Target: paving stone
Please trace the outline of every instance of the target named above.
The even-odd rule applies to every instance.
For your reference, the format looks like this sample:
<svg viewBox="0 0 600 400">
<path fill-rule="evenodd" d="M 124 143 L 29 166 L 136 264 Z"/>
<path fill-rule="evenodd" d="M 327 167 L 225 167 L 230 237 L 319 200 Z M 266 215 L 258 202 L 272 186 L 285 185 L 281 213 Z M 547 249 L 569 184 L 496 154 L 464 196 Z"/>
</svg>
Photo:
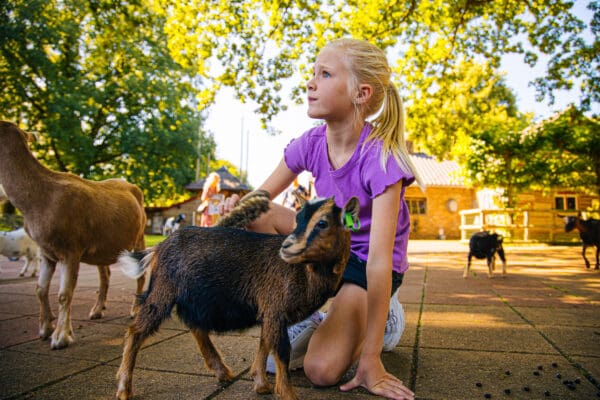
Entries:
<svg viewBox="0 0 600 400">
<path fill-rule="evenodd" d="M 543 325 L 537 327 L 543 334 L 563 351 L 570 355 L 577 356 L 591 356 L 600 358 L 600 335 L 598 329 L 574 326 Z"/>
<path fill-rule="evenodd" d="M 565 379 L 575 379 L 579 374 L 576 369 L 566 364 L 564 359 L 560 355 L 524 354 L 505 352 L 481 352 L 429 349 L 423 349 L 419 355 L 419 366 L 416 394 L 418 398 L 431 399 L 484 399 L 485 392 L 491 394 L 493 399 L 578 399 L 593 399 L 596 395 L 595 387 L 586 381 L 576 385 L 576 390 L 570 390 L 562 383 L 562 379 L 557 379 L 556 374 L 560 372 Z M 559 368 L 552 368 L 552 362 L 558 362 Z M 511 394 L 507 396 L 503 391 L 510 388 Z M 541 372 L 536 368 L 540 365 L 544 367 Z M 522 389 L 526 386 L 530 389 L 527 393 Z M 544 396 L 544 391 L 549 391 L 550 396 Z M 481 388 L 475 385 L 481 382 Z M 510 375 L 506 375 L 506 371 L 510 371 Z M 537 376 L 532 373 L 539 371 Z"/>
<path fill-rule="evenodd" d="M 135 399 L 153 400 L 190 399 L 205 398 L 219 389 L 218 385 L 206 377 L 197 375 L 177 374 L 162 371 L 140 370 L 135 371 L 133 379 L 133 393 Z M 53 400 L 58 399 L 96 400 L 103 399 L 114 399 L 117 389 L 116 373 L 118 368 L 111 366 L 99 366 L 75 375 L 67 380 L 59 382 L 51 386 L 40 389 L 27 394 L 22 398 L 43 399 Z"/>
<path fill-rule="evenodd" d="M 56 381 L 63 379 L 67 379 L 80 371 L 88 369 L 96 365 L 96 362 L 58 357 L 51 355 L 32 354 L 9 350 L 0 350 L 0 373 L 2 383 L 0 386 L 0 398 L 6 398 L 20 394 L 45 385 L 49 385 Z"/>
<path fill-rule="evenodd" d="M 598 315 L 598 307 L 587 305 L 574 306 L 559 308 L 537 307 L 515 307 L 515 309 L 529 321 L 535 325 L 543 325 L 548 323 L 548 321 L 552 321 L 552 325 L 559 326 L 574 326 L 594 328 L 600 329 L 600 319 Z"/>
<path fill-rule="evenodd" d="M 454 323 L 442 322 L 431 322 L 422 327 L 420 345 L 427 348 L 450 349 L 459 349 L 481 351 L 528 352 L 534 349 L 538 353 L 553 354 L 557 351 L 534 329 L 528 325 L 507 324 L 503 323 L 481 324 L 471 324 L 459 322 Z"/>
<path fill-rule="evenodd" d="M 201 374 L 213 377 L 213 372 L 207 368 L 191 333 L 186 333 L 168 339 L 142 350 L 138 356 L 136 366 L 142 368 L 190 374 Z M 213 342 L 220 351 L 224 361 L 232 370 L 236 376 L 250 367 L 258 348 L 259 342 L 257 338 L 242 336 L 212 335 Z M 120 363 L 120 359 L 111 363 Z"/>
<path fill-rule="evenodd" d="M 73 322 L 74 337 L 75 341 L 67 347 L 59 350 L 51 350 L 49 340 L 36 340 L 9 348 L 15 351 L 45 355 L 52 355 L 61 357 L 79 359 L 102 362 L 106 362 L 117 358 L 121 356 L 123 351 L 123 341 L 125 330 L 123 326 L 104 323 L 100 323 L 83 321 Z M 163 329 L 146 341 L 145 346 L 153 344 L 181 334 L 182 332 Z"/>
</svg>

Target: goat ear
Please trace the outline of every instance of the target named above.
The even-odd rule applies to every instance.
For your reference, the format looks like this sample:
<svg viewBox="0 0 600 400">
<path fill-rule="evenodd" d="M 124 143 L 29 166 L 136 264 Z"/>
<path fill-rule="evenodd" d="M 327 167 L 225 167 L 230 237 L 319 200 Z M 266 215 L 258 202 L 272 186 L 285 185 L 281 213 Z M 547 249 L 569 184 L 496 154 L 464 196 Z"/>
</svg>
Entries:
<svg viewBox="0 0 600 400">
<path fill-rule="evenodd" d="M 360 205 L 357 197 L 351 197 L 348 201 L 342 210 L 341 216 L 342 220 L 341 223 L 351 229 L 356 230 L 360 229 L 360 225 L 359 217 Z"/>
<path fill-rule="evenodd" d="M 296 191 L 294 190 L 292 193 L 297 200 L 301 207 L 304 207 L 305 203 L 306 205 L 307 200 L 306 198 Z"/>
</svg>

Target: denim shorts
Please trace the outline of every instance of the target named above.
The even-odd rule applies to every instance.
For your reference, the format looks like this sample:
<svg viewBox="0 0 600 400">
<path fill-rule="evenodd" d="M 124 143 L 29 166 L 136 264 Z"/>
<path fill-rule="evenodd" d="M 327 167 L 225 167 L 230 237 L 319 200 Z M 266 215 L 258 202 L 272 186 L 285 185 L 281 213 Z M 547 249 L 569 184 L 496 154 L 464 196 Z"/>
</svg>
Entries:
<svg viewBox="0 0 600 400">
<path fill-rule="evenodd" d="M 342 283 L 351 283 L 359 286 L 366 290 L 367 290 L 366 262 L 357 257 L 353 252 L 351 254 L 342 277 Z M 390 296 L 391 297 L 402 283 L 404 274 L 392 270 L 392 286 Z"/>
</svg>

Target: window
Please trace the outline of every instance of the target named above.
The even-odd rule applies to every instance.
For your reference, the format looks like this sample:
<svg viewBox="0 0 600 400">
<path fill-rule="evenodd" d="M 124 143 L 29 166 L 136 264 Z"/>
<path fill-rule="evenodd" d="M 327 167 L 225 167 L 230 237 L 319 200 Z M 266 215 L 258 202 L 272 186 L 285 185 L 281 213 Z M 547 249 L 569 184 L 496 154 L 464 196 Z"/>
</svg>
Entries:
<svg viewBox="0 0 600 400">
<path fill-rule="evenodd" d="M 572 195 L 559 195 L 555 196 L 555 209 L 560 210 L 576 210 L 577 206 L 576 197 Z"/>
<path fill-rule="evenodd" d="M 426 199 L 424 198 L 408 198 L 407 197 L 406 202 L 408 206 L 410 214 L 415 215 L 422 215 L 426 214 Z"/>
</svg>

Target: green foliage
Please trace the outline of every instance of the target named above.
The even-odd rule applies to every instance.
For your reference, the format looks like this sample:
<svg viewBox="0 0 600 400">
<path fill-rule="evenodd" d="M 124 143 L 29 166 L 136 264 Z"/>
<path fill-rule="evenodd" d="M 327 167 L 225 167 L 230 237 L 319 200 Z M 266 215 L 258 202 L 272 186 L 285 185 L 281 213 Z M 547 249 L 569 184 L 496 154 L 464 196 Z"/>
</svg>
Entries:
<svg viewBox="0 0 600 400">
<path fill-rule="evenodd" d="M 431 101 L 431 111 L 436 110 L 436 100 L 441 102 L 446 94 L 444 88 L 460 77 L 453 68 L 460 63 L 483 63 L 487 69 L 497 69 L 504 54 L 521 53 L 528 64 L 535 65 L 540 55 L 550 55 L 553 62 L 548 79 L 537 82 L 540 96 L 552 96 L 554 90 L 568 86 L 575 76 L 582 80 L 582 104 L 597 102 L 598 60 L 597 41 L 590 45 L 581 37 L 586 25 L 571 12 L 573 3 L 569 1 L 538 1 L 524 2 L 516 0 L 468 1 L 449 2 L 438 0 L 421 2 L 376 0 L 367 1 L 349 0 L 326 0 L 318 3 L 299 0 L 267 2 L 256 0 L 233 2 L 194 0 L 181 1 L 156 0 L 156 10 L 166 17 L 166 29 L 172 58 L 194 69 L 211 84 L 202 94 L 201 102 L 206 105 L 213 100 L 215 91 L 223 85 L 234 87 L 240 100 L 255 100 L 265 123 L 288 103 L 281 98 L 281 79 L 292 77 L 297 71 L 306 76 L 318 51 L 329 39 L 345 36 L 367 39 L 388 50 L 405 97 L 409 100 Z M 295 101 L 301 101 L 303 83 L 291 91 Z M 576 70 L 570 67 L 569 61 L 576 61 Z M 589 7 L 596 11 L 596 2 L 590 2 Z"/>
<path fill-rule="evenodd" d="M 441 159 L 455 159 L 463 164 L 472 151 L 471 142 L 480 136 L 492 132 L 499 134 L 507 129 L 513 129 L 515 124 L 517 129 L 530 120 L 531 116 L 520 114 L 517 110 L 515 97 L 505 83 L 504 78 L 481 64 L 464 62 L 459 64 L 447 74 L 451 77 L 438 88 L 443 95 L 432 97 L 417 97 L 411 96 L 412 100 L 407 112 L 408 116 L 406 125 L 410 138 L 415 141 L 420 149 Z"/>
<path fill-rule="evenodd" d="M 532 127 L 526 128 L 525 120 L 509 119 L 473 136 L 465 168 L 472 182 L 482 186 L 501 187 L 505 189 L 508 200 L 508 206 L 514 206 L 515 194 L 528 189 L 546 190 L 553 187 L 577 188 L 600 196 L 600 120 L 595 117 L 589 118 L 584 115 L 583 111 L 574 107 L 570 107 L 564 111 Z"/>
<path fill-rule="evenodd" d="M 552 187 L 552 186 L 581 188 L 600 197 L 600 119 L 596 117 L 586 117 L 581 109 L 570 107 L 564 111 L 537 125 L 526 133 L 527 138 L 536 145 L 536 151 L 531 153 L 529 159 L 531 163 L 538 166 L 536 180 L 541 187 Z"/>
<path fill-rule="evenodd" d="M 55 170 L 68 171 L 86 178 L 95 180 L 122 176 L 144 189 L 147 203 L 163 203 L 181 193 L 183 185 L 193 179 L 199 141 L 205 154 L 214 152 L 214 140 L 199 129 L 202 119 L 198 113 L 195 99 L 196 83 L 168 54 L 166 37 L 163 30 L 164 20 L 141 1 L 76 0 L 17 0 L 0 3 L 0 15 L 3 21 L 0 30 L 0 117 L 18 122 L 22 128 L 40 132 L 40 138 L 35 147 L 36 156 L 46 165 Z"/>
<path fill-rule="evenodd" d="M 532 149 L 543 149 L 552 155 L 551 139 L 518 136 L 532 118 L 516 111 L 514 97 L 498 72 L 503 54 L 518 53 L 533 67 L 543 55 L 548 61 L 547 75 L 533 82 L 542 98 L 552 104 L 556 90 L 572 87 L 575 77 L 582 84 L 578 108 L 584 110 L 598 102 L 599 55 L 597 38 L 599 22 L 598 1 L 587 2 L 594 15 L 590 26 L 592 42 L 584 38 L 585 24 L 572 13 L 573 2 L 537 0 L 444 1 L 325 0 L 321 2 L 289 1 L 124 0 L 15 0 L 0 3 L 0 111 L 1 116 L 42 134 L 36 146 L 37 156 L 49 167 L 94 179 L 123 176 L 142 187 L 150 205 L 180 198 L 182 187 L 193 179 L 197 160 L 214 160 L 214 139 L 201 130 L 202 118 L 198 113 L 212 103 L 219 88 L 230 85 L 241 101 L 255 101 L 264 126 L 291 101 L 302 102 L 305 87 L 302 82 L 285 94 L 282 87 L 288 77 L 301 81 L 310 74 L 313 59 L 325 43 L 334 38 L 348 36 L 370 40 L 388 52 L 396 80 L 407 105 L 409 136 L 416 146 L 440 158 L 453 158 L 474 169 L 471 178 L 479 184 L 508 185 L 511 194 L 533 183 L 533 178 L 545 180 L 544 169 L 576 171 L 565 181 L 588 185 L 590 180 L 583 148 L 564 147 L 574 159 L 530 154 L 528 163 L 522 161 Z M 567 127 L 577 139 L 572 142 L 585 144 L 574 127 Z"/>
<path fill-rule="evenodd" d="M 472 138 L 470 149 L 465 168 L 472 182 L 479 187 L 504 187 L 508 207 L 513 207 L 517 193 L 530 187 L 534 181 L 534 175 L 530 173 L 531 165 L 527 162 L 531 150 L 530 146 L 522 141 L 520 128 L 524 126 L 516 121 L 505 121 L 477 134 Z"/>
</svg>

